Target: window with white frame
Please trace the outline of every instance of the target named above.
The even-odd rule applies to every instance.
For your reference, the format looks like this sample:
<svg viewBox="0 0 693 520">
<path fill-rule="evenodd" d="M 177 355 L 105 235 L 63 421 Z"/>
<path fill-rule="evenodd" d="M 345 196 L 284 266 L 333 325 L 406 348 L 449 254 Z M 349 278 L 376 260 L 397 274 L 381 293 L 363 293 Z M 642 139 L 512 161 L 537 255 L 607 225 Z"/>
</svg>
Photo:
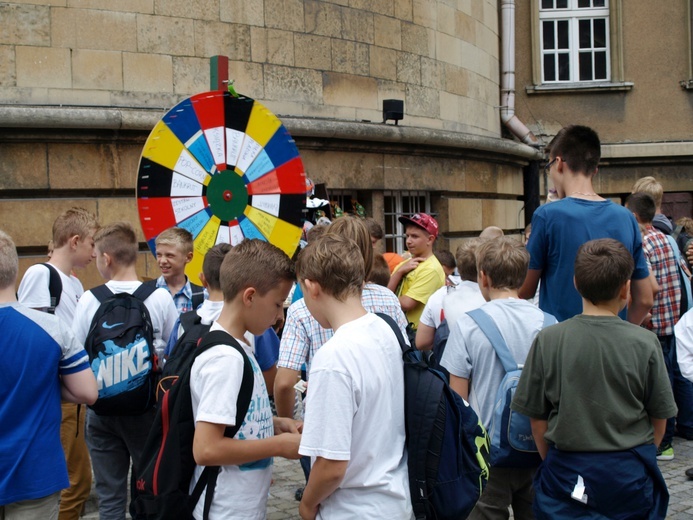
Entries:
<svg viewBox="0 0 693 520">
<path fill-rule="evenodd" d="M 611 81 L 610 44 L 610 11 L 609 0 L 540 0 L 539 11 L 541 54 L 541 75 L 543 84 L 554 84 Z"/>
<path fill-rule="evenodd" d="M 429 193 L 424 191 L 384 191 L 385 245 L 385 251 L 394 252 L 401 254 L 406 251 L 404 233 L 404 229 L 398 218 L 401 216 L 410 216 L 418 212 L 423 212 L 431 214 L 430 201 Z"/>
</svg>

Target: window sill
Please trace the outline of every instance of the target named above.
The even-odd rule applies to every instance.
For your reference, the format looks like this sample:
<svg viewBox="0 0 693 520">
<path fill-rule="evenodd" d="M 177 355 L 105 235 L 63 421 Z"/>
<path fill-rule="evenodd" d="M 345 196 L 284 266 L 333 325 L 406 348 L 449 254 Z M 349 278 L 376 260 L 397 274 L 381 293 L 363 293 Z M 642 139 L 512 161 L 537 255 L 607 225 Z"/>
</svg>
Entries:
<svg viewBox="0 0 693 520">
<path fill-rule="evenodd" d="M 681 87 L 686 90 L 693 90 L 693 79 L 689 79 L 680 82 Z"/>
<path fill-rule="evenodd" d="M 550 94 L 600 92 L 626 92 L 633 89 L 634 82 L 605 82 L 603 83 L 588 83 L 582 84 L 578 83 L 535 85 L 526 87 L 527 94 Z M 690 88 L 693 88 L 692 84 Z"/>
</svg>

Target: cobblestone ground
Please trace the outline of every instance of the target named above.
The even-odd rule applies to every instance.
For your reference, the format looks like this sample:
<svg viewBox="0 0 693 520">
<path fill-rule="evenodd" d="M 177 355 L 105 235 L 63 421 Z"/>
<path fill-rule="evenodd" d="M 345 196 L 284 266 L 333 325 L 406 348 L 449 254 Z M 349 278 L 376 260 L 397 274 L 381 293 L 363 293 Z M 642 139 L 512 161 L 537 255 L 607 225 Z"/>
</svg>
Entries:
<svg viewBox="0 0 693 520">
<path fill-rule="evenodd" d="M 677 520 L 693 520 L 693 480 L 687 478 L 684 473 L 686 469 L 693 467 L 693 441 L 686 440 L 676 437 L 674 442 L 675 458 L 671 461 L 660 461 L 659 465 L 669 488 L 670 496 L 669 511 L 666 519 Z M 277 458 L 274 467 L 274 480 L 268 501 L 267 520 L 298 520 L 298 504 L 294 497 L 296 489 L 303 486 L 304 481 L 302 472 L 298 461 L 289 461 Z M 98 519 L 95 496 L 92 492 L 86 515 L 82 518 L 93 520 Z"/>
</svg>

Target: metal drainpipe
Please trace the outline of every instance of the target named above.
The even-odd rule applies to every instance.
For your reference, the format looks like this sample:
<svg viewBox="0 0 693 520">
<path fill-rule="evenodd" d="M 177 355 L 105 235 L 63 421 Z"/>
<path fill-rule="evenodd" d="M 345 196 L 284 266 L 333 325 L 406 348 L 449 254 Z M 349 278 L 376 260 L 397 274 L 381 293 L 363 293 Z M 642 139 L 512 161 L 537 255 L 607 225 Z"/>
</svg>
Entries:
<svg viewBox="0 0 693 520">
<path fill-rule="evenodd" d="M 531 146 L 540 147 L 541 143 L 537 138 L 515 114 L 515 0 L 501 0 L 501 102 L 500 111 L 501 119 L 508 129 L 524 143 Z"/>
</svg>

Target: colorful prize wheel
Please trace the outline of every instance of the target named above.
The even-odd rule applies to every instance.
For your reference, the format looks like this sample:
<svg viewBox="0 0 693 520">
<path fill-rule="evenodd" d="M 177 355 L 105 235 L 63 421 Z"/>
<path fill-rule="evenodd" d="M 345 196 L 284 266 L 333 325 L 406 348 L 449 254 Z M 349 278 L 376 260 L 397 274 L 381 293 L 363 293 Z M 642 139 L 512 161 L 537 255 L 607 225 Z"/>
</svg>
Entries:
<svg viewBox="0 0 693 520">
<path fill-rule="evenodd" d="M 261 104 L 247 97 L 234 97 L 225 91 L 213 91 L 196 95 L 183 101 L 168 112 L 152 131 L 145 144 L 139 166 L 137 189 L 138 207 L 142 228 L 151 251 L 155 253 L 155 239 L 164 230 L 173 226 L 183 227 L 191 232 L 194 238 L 195 257 L 186 269 L 186 275 L 198 285 L 204 256 L 209 248 L 222 241 L 236 245 L 245 238 L 257 238 L 269 241 L 290 256 L 294 254 L 301 236 L 306 202 L 306 181 L 304 168 L 294 141 L 277 117 Z"/>
</svg>

